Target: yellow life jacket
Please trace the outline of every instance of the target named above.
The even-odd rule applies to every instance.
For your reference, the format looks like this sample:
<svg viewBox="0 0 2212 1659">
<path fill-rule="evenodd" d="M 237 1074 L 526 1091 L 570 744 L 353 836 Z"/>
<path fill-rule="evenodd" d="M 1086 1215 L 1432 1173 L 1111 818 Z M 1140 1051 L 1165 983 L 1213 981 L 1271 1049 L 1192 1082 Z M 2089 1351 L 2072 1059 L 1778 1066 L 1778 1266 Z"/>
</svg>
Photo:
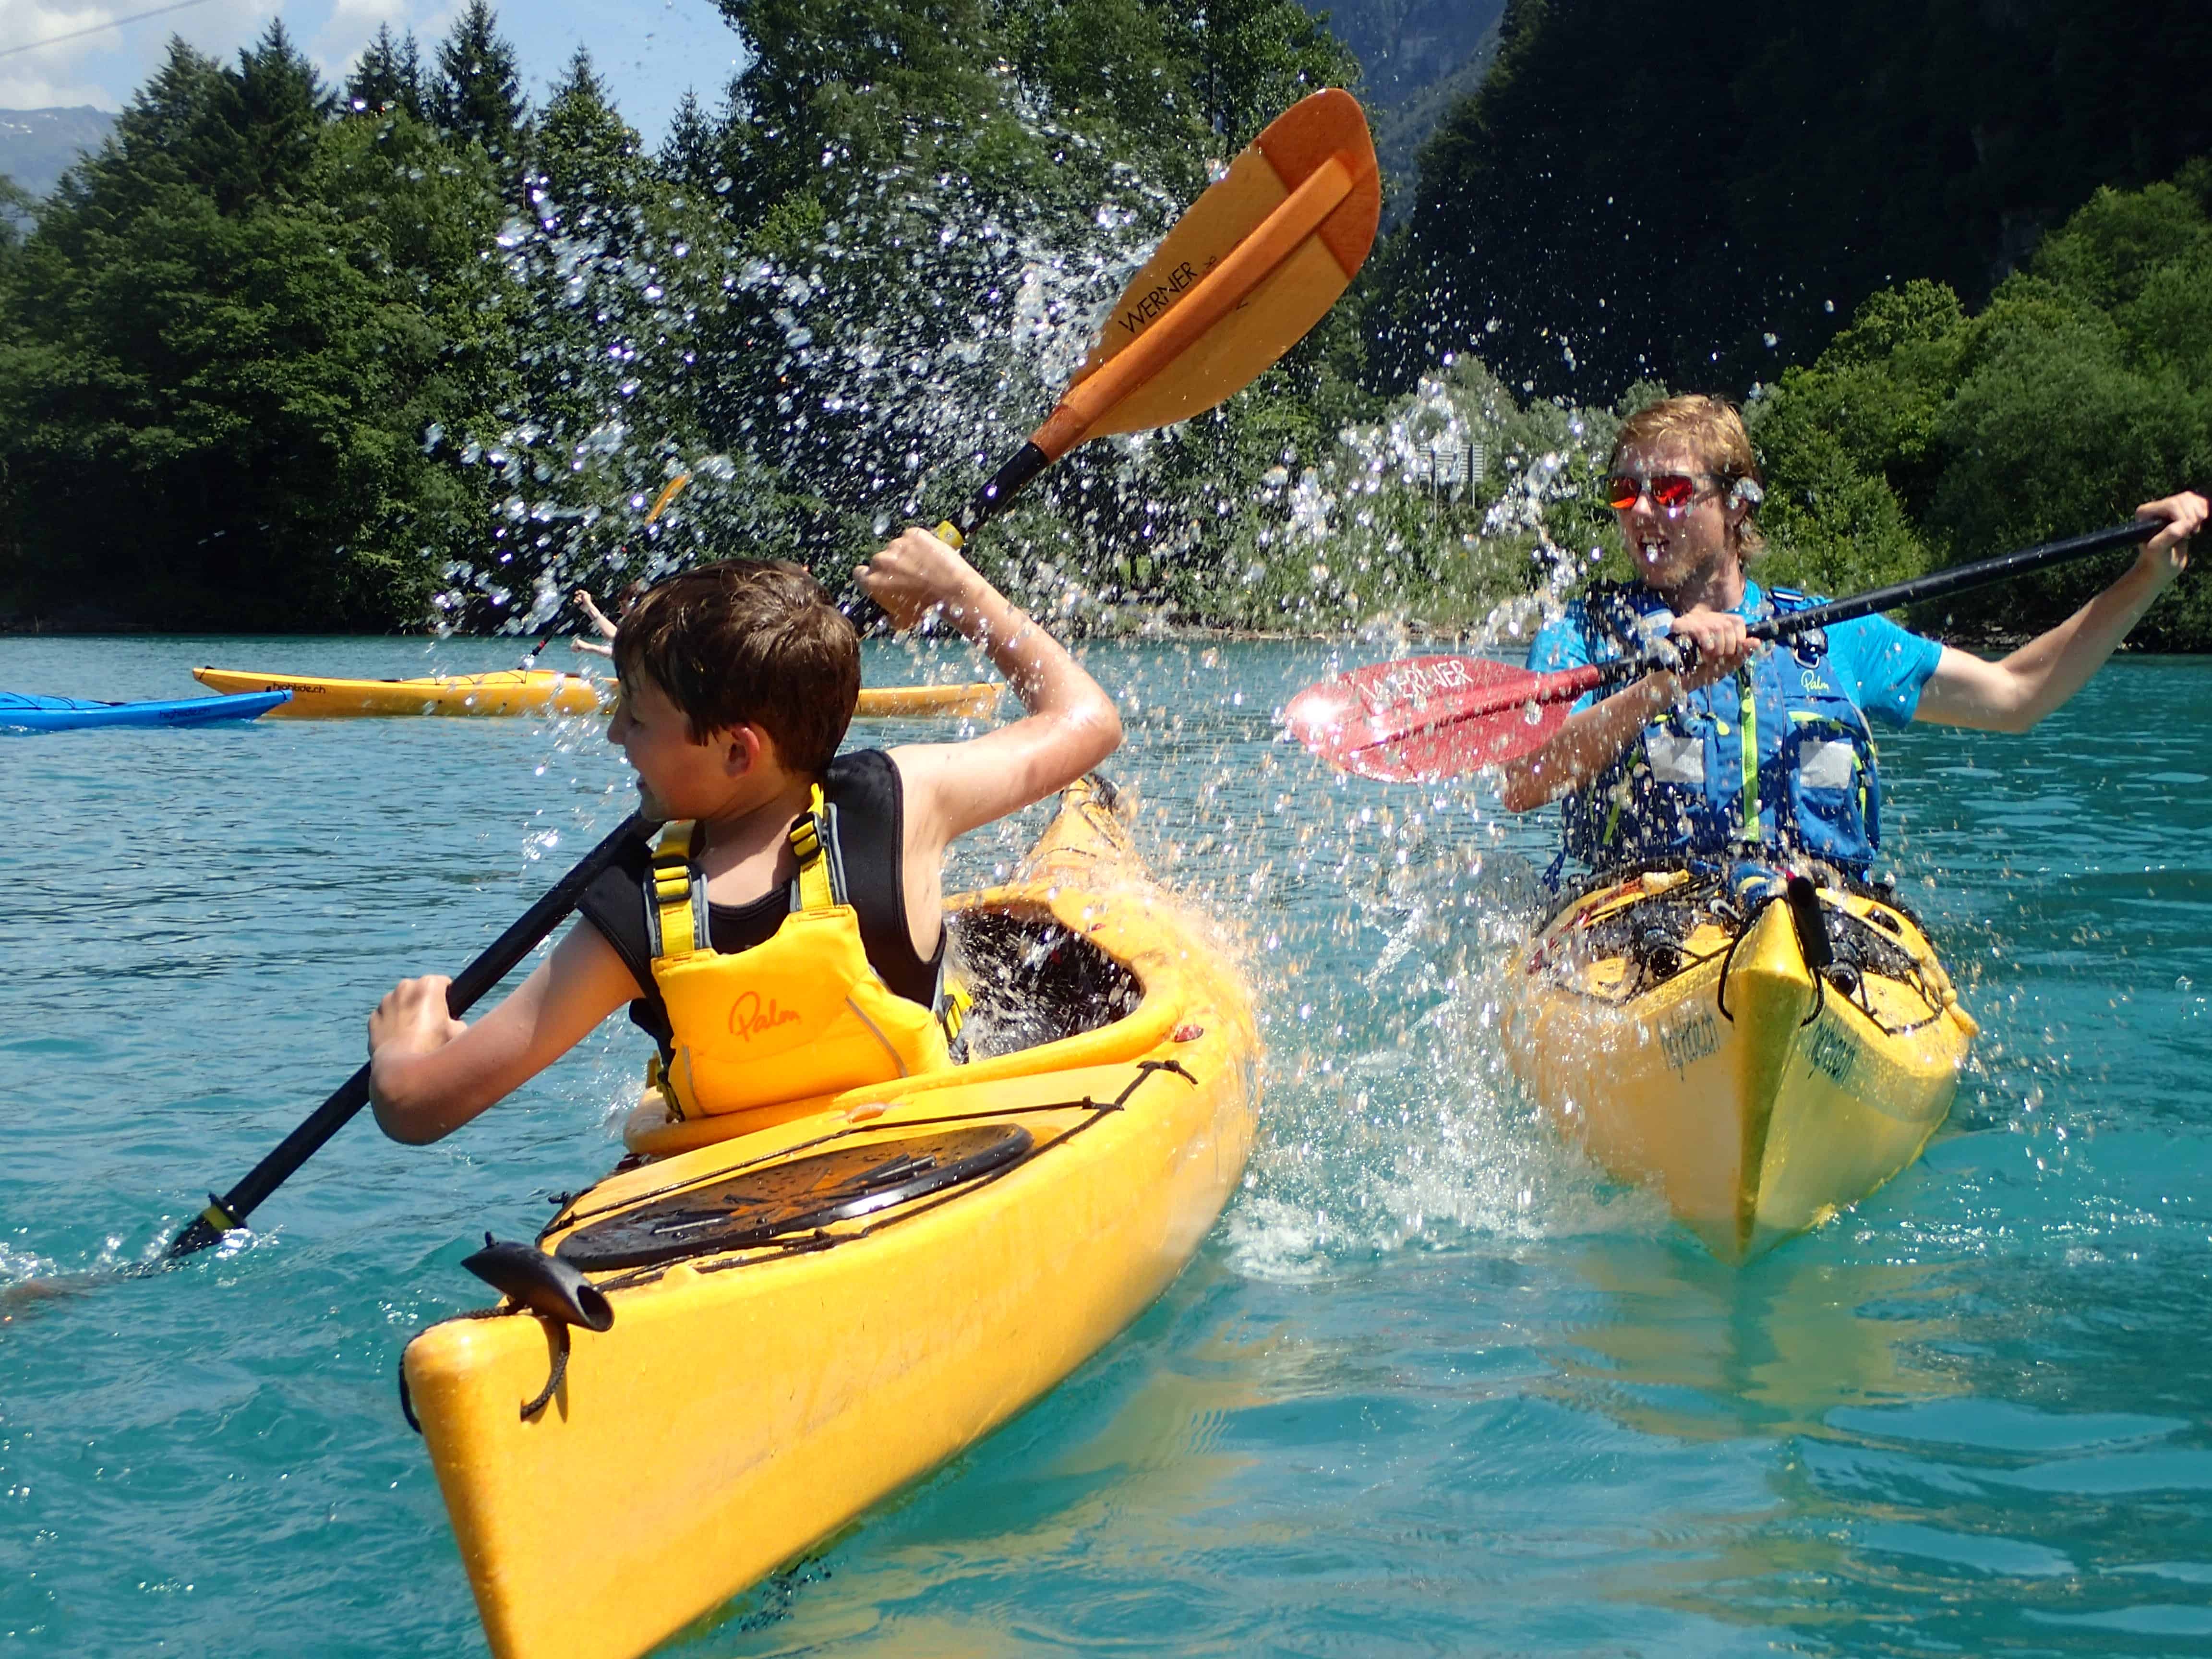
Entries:
<svg viewBox="0 0 2212 1659">
<path fill-rule="evenodd" d="M 676 1118 L 731 1113 L 820 1097 L 952 1065 L 949 1044 L 957 1035 L 967 999 L 947 988 L 942 969 L 933 1008 L 892 992 L 866 957 L 856 909 L 848 902 L 836 829 L 836 811 L 816 785 L 808 813 L 793 823 L 789 837 L 800 866 L 792 910 L 769 940 L 734 954 L 717 953 L 710 942 L 706 878 L 693 857 L 696 823 L 672 823 L 659 841 L 645 884 L 652 973 L 672 1025 L 672 1057 L 647 1077 L 662 1089 Z"/>
</svg>

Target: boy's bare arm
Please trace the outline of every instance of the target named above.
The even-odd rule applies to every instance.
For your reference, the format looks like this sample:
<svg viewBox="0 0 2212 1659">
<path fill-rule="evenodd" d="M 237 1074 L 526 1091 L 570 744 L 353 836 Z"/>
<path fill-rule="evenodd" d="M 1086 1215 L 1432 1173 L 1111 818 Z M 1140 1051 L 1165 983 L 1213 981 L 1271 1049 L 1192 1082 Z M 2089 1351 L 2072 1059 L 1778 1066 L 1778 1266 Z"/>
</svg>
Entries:
<svg viewBox="0 0 2212 1659">
<path fill-rule="evenodd" d="M 628 967 L 594 926 L 577 925 L 515 992 L 471 1027 L 447 1012 L 447 979 L 439 975 L 404 981 L 385 997 L 370 1019 L 371 1100 L 380 1127 L 393 1139 L 416 1145 L 437 1140 L 472 1119 L 558 1059 L 608 1015 L 640 994 Z"/>
<path fill-rule="evenodd" d="M 573 594 L 574 600 L 586 614 L 601 636 L 611 641 L 618 631 L 617 624 L 605 615 L 597 605 L 593 595 L 588 590 L 579 587 Z"/>
<path fill-rule="evenodd" d="M 926 531 L 912 528 L 884 548 L 856 576 L 897 628 L 911 628 L 936 613 L 982 647 L 1022 700 L 1026 717 L 964 744 L 902 746 L 896 753 L 905 791 L 908 854 L 938 854 L 957 836 L 1042 799 L 1102 763 L 1121 742 L 1121 720 L 1112 701 L 1057 641 L 997 592 L 951 548 Z"/>
</svg>

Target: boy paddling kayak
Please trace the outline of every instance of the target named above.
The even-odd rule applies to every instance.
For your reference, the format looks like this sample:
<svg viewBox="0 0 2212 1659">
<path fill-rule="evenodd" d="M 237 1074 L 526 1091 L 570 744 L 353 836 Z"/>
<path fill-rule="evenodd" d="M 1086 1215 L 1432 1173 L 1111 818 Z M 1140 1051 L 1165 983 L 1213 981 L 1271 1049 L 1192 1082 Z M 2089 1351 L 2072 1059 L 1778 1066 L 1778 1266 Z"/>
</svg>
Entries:
<svg viewBox="0 0 2212 1659">
<path fill-rule="evenodd" d="M 671 825 L 655 852 L 641 848 L 597 880 L 580 906 L 586 918 L 512 995 L 473 1026 L 449 1015 L 442 976 L 402 981 L 369 1021 L 371 1104 L 387 1135 L 418 1144 L 450 1133 L 541 1071 L 624 1003 L 659 1045 L 658 1081 L 685 1115 L 748 1109 L 947 1066 L 955 1000 L 943 977 L 940 866 L 952 839 L 1051 794 L 1097 765 L 1120 744 L 1120 720 L 1109 699 L 1070 655 L 933 534 L 909 529 L 855 575 L 900 629 L 939 614 L 985 650 L 1030 709 L 1025 719 L 967 742 L 836 754 L 860 693 L 858 635 L 799 566 L 729 560 L 662 581 L 625 617 L 614 645 L 622 690 L 609 733 L 636 773 L 645 814 Z"/>
<path fill-rule="evenodd" d="M 2207 521 L 2206 500 L 2187 491 L 2140 506 L 2136 517 L 2165 521 L 2130 569 L 2072 617 L 1996 662 L 1915 635 L 1877 615 L 1846 622 L 1771 648 L 1746 636 L 1747 624 L 1820 601 L 1753 581 L 1746 566 L 1764 545 L 1754 515 L 1762 492 L 1749 439 L 1736 410 L 1717 398 L 1682 397 L 1661 401 L 1630 417 L 1616 440 L 1607 489 L 1639 580 L 1592 590 L 1532 642 L 1528 666 L 1547 671 L 1616 659 L 1666 636 L 1694 646 L 1694 658 L 1680 672 L 1651 672 L 1601 700 L 1587 696 L 1547 743 L 1504 767 L 1504 804 L 1517 813 L 1564 799 L 1563 857 L 1594 870 L 1674 856 L 1741 852 L 1748 845 L 1819 859 L 1850 873 L 1863 873 L 1879 849 L 1879 782 L 1874 763 L 1871 723 L 1902 727 L 1917 719 L 2002 732 L 2026 731 L 2076 693 L 2186 565 L 2189 540 Z"/>
<path fill-rule="evenodd" d="M 618 631 L 619 623 L 602 611 L 591 591 L 580 586 L 573 592 L 573 602 L 586 613 L 599 638 L 594 641 L 572 638 L 571 647 L 577 652 L 611 657 L 613 653 L 611 643 Z M 648 585 L 641 580 L 634 580 L 623 590 L 617 602 L 623 614 L 627 615 L 646 592 Z"/>
</svg>

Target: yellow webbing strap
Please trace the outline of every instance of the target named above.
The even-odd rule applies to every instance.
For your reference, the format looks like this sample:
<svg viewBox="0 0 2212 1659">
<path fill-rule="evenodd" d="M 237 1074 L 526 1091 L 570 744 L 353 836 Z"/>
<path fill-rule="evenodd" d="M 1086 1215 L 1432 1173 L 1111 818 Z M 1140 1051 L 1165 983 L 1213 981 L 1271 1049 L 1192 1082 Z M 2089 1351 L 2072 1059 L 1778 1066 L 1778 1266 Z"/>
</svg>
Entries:
<svg viewBox="0 0 2212 1659">
<path fill-rule="evenodd" d="M 823 842 L 822 830 L 826 817 L 823 794 L 819 783 L 811 787 L 809 811 L 793 824 L 789 833 L 790 844 L 799 863 L 799 882 L 800 908 L 811 912 L 830 909 L 839 902 Z"/>
<path fill-rule="evenodd" d="M 671 823 L 664 830 L 652 856 L 650 878 L 652 899 L 659 921 L 658 958 L 684 957 L 696 952 L 704 942 L 696 937 L 692 889 L 691 851 L 696 825 L 690 821 Z"/>
<path fill-rule="evenodd" d="M 973 999 L 959 983 L 947 977 L 937 1016 L 949 1044 L 957 1041 L 973 1006 Z"/>
<path fill-rule="evenodd" d="M 1743 782 L 1743 839 L 1753 843 L 1761 841 L 1760 811 L 1759 791 L 1759 752 L 1755 696 L 1751 672 L 1747 666 L 1739 671 L 1740 702 L 1740 729 Z"/>
</svg>

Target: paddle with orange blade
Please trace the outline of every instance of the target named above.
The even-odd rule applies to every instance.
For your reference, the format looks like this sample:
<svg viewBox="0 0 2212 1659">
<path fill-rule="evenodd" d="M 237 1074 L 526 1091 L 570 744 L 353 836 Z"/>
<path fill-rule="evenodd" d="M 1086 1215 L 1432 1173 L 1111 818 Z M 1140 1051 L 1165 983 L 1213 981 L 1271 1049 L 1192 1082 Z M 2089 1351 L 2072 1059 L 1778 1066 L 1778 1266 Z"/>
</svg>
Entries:
<svg viewBox="0 0 2212 1659">
<path fill-rule="evenodd" d="M 1063 455 L 1092 437 L 1165 426 L 1209 410 L 1250 382 L 1310 331 L 1351 283 L 1371 247 L 1380 216 L 1379 178 L 1371 140 L 1361 107 L 1349 94 L 1331 88 L 1304 99 L 1272 123 L 1185 213 L 1122 294 L 1081 369 L 1048 418 L 977 493 L 959 519 L 940 526 L 938 533 L 956 546 L 1006 507 L 1018 492 Z"/>
<path fill-rule="evenodd" d="M 1433 781 L 1471 773 L 1529 755 L 1551 739 L 1580 696 L 1680 663 L 1679 652 L 1656 651 L 1617 661 L 1540 674 L 1485 659 L 1455 656 L 1413 658 L 1364 666 L 1309 687 L 1290 700 L 1285 717 L 1292 736 L 1339 769 L 1386 781 Z M 2141 520 L 2025 549 L 1754 623 L 1746 632 L 1753 639 L 1771 641 L 1868 615 L 1942 597 L 2148 539 L 2164 527 L 2164 520 Z"/>
</svg>

